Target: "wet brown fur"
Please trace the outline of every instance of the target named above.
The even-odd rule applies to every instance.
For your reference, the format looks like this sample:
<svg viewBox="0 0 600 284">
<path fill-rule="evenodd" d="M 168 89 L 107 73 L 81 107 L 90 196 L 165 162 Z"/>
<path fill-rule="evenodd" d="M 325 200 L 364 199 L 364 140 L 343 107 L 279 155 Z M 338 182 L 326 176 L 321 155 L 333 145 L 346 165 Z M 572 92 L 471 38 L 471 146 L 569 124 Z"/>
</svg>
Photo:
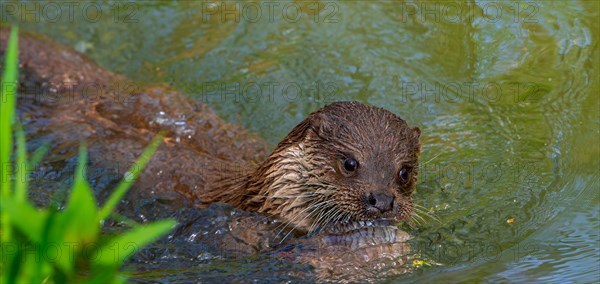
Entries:
<svg viewBox="0 0 600 284">
<path fill-rule="evenodd" d="M 280 218 L 295 228 L 306 231 L 310 231 L 333 223 L 371 220 L 381 218 L 387 218 L 402 221 L 409 217 L 413 206 L 411 197 L 418 174 L 418 160 L 421 148 L 419 141 L 420 131 L 417 127 L 411 129 L 405 121 L 387 110 L 354 102 L 337 102 L 329 105 L 313 113 L 293 129 L 277 146 L 273 153 L 256 169 L 236 167 L 222 167 L 214 172 L 214 180 L 208 184 L 200 199 L 204 205 L 219 201 L 228 203 L 245 210 L 263 212 Z M 392 211 L 383 213 L 369 211 L 365 196 L 374 191 L 384 191 L 394 196 L 394 205 Z M 349 157 L 356 159 L 359 163 L 358 169 L 350 174 L 343 169 L 343 160 Z M 403 166 L 411 169 L 408 181 L 402 182 L 398 173 Z"/>
</svg>

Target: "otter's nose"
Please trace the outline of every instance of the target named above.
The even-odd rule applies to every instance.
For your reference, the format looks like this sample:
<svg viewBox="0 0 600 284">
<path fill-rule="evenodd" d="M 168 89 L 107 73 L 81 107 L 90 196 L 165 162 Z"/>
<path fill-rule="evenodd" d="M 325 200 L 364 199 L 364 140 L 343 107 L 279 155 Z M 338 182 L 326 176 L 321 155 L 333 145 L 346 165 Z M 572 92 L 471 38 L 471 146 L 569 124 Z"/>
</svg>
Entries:
<svg viewBox="0 0 600 284">
<path fill-rule="evenodd" d="M 380 192 L 370 193 L 368 196 L 368 203 L 372 206 L 378 209 L 381 213 L 385 213 L 392 210 L 394 201 L 394 197 L 393 195 L 386 192 L 384 192 L 378 191 Z"/>
</svg>

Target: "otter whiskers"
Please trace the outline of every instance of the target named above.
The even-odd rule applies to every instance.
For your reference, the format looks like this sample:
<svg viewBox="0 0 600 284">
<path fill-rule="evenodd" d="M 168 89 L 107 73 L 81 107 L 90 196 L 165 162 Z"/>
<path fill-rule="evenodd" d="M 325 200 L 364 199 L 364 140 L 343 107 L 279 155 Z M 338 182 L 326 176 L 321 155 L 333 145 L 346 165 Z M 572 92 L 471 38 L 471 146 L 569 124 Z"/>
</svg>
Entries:
<svg viewBox="0 0 600 284">
<path fill-rule="evenodd" d="M 291 232 L 297 229 L 298 225 L 307 219 L 311 217 L 314 213 L 319 212 L 326 211 L 322 209 L 324 209 L 327 204 L 333 202 L 330 200 L 326 200 L 322 201 L 318 200 L 310 204 L 304 209 L 297 214 L 290 220 L 285 222 L 285 226 L 280 230 L 276 236 L 277 237 L 286 228 L 300 217 L 302 217 L 296 225 L 285 235 L 281 241 L 282 242 L 288 237 Z M 311 211 L 306 214 L 302 214 L 309 210 Z M 307 200 L 303 202 L 308 202 Z"/>
<path fill-rule="evenodd" d="M 431 213 L 430 214 L 431 210 L 429 210 L 423 206 L 416 204 L 414 204 L 413 211 L 410 217 L 409 222 L 409 226 L 411 222 L 412 223 L 417 225 L 420 226 L 427 224 L 427 222 L 426 218 L 436 221 L 437 223 L 441 223 L 441 221 Z"/>
</svg>

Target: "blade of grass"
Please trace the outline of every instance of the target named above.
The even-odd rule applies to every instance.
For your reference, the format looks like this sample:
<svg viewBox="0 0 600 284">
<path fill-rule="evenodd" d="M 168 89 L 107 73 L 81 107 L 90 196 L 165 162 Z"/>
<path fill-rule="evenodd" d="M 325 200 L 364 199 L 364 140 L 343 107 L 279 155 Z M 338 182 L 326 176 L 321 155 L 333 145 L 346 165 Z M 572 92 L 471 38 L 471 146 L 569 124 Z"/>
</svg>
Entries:
<svg viewBox="0 0 600 284">
<path fill-rule="evenodd" d="M 79 152 L 79 159 L 74 181 L 68 202 L 62 216 L 66 225 L 63 238 L 68 241 L 85 243 L 92 242 L 96 239 L 99 229 L 98 224 L 94 224 L 97 219 L 97 206 L 95 198 L 89 185 L 86 180 L 87 160 L 87 146 L 82 142 Z"/>
<path fill-rule="evenodd" d="M 5 257 L 12 258 L 12 259 L 8 261 L 8 267 L 3 267 L 4 271 L 3 272 L 5 278 L 2 279 L 4 284 L 5 283 L 17 283 L 17 278 L 21 267 L 23 263 L 23 257 L 22 250 L 18 249 L 14 255 L 13 256 L 7 255 L 9 256 L 2 256 Z"/>
<path fill-rule="evenodd" d="M 119 254 L 102 254 L 99 258 L 94 261 L 97 265 L 108 267 L 119 267 L 128 258 L 134 254 L 132 253 L 128 253 L 128 250 L 135 252 L 141 248 L 154 241 L 168 232 L 178 223 L 171 219 L 167 219 L 137 227 L 114 238 L 105 245 L 100 251 L 109 251 L 114 250 L 116 244 L 118 253 Z"/>
<path fill-rule="evenodd" d="M 10 34 L 5 56 L 5 63 L 1 86 L 0 113 L 0 165 L 2 166 L 1 189 L 2 196 L 8 196 L 10 193 L 12 167 L 10 162 L 12 147 L 12 123 L 14 114 L 16 90 L 17 86 L 18 52 L 18 42 L 17 35 L 18 31 L 17 27 L 13 26 Z"/>
<path fill-rule="evenodd" d="M 8 197 L 0 200 L 0 206 L 2 209 L 3 216 L 11 216 L 10 224 L 14 229 L 19 231 L 32 242 L 39 243 L 42 237 L 43 224 L 45 223 L 48 215 L 48 212 L 44 210 L 39 210 L 27 202 L 16 202 L 13 196 Z M 20 218 L 15 218 L 14 216 L 18 216 Z"/>
<path fill-rule="evenodd" d="M 29 165 L 27 161 L 27 152 L 26 148 L 25 135 L 21 126 L 17 122 L 16 129 L 16 140 L 17 147 L 16 160 L 17 162 L 15 166 L 16 173 L 15 182 L 15 192 L 14 192 L 16 200 L 20 202 L 25 202 L 27 197 L 28 177 L 27 175 L 28 171 Z"/>
<path fill-rule="evenodd" d="M 87 161 L 88 157 L 87 152 L 87 145 L 84 141 L 80 144 L 79 151 L 79 155 L 78 162 L 75 174 L 73 187 L 75 188 L 80 184 L 86 181 L 87 173 Z"/>
<path fill-rule="evenodd" d="M 5 200 L 10 194 L 12 168 L 10 162 L 12 147 L 12 123 L 14 111 L 17 82 L 18 64 L 18 27 L 12 26 L 10 34 L 8 44 L 5 55 L 4 65 L 4 69 L 0 86 L 0 196 Z M 3 243 L 7 243 L 11 241 L 12 235 L 9 214 L 3 214 L 0 218 L 2 233 L 0 237 Z"/>
<path fill-rule="evenodd" d="M 45 255 L 49 243 L 50 233 L 51 229 L 55 222 L 58 216 L 57 211 L 52 210 L 48 210 L 48 215 L 46 221 L 43 226 L 41 241 L 37 247 L 37 254 L 41 256 Z M 33 283 L 41 283 L 40 279 L 42 278 L 44 266 L 48 265 L 44 258 L 44 260 L 35 262 L 35 267 L 33 270 L 31 281 Z M 72 258 L 70 257 L 61 258 L 58 258 L 58 262 L 64 262 L 64 260 L 69 260 Z"/>
<path fill-rule="evenodd" d="M 30 169 L 33 169 L 38 164 L 49 149 L 49 143 L 43 143 L 39 148 L 34 151 L 29 160 L 29 165 Z"/>
<path fill-rule="evenodd" d="M 115 190 L 108 199 L 100 211 L 98 215 L 100 221 L 102 221 L 109 216 L 118 203 L 124 196 L 128 190 L 133 184 L 138 177 L 144 169 L 146 165 L 151 158 L 154 153 L 162 140 L 163 136 L 159 132 L 152 140 L 150 144 L 143 152 L 136 163 L 130 169 L 125 175 Z"/>
<path fill-rule="evenodd" d="M 131 228 L 137 227 L 142 225 L 133 220 L 130 219 L 126 217 L 115 212 L 112 212 L 112 214 L 110 214 L 110 218 L 115 221 L 122 223 L 127 226 Z"/>
</svg>

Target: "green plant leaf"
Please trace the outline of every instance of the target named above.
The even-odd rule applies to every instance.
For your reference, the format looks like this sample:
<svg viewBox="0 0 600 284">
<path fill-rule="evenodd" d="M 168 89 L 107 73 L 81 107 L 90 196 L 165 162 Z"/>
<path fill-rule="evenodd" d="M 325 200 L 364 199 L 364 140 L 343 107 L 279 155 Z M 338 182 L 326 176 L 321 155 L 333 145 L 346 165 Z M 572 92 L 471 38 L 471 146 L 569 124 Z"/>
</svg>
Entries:
<svg viewBox="0 0 600 284">
<path fill-rule="evenodd" d="M 114 209 L 118 203 L 124 196 L 128 190 L 133 184 L 138 177 L 144 169 L 146 165 L 158 147 L 163 138 L 161 134 L 157 134 L 152 140 L 149 146 L 145 149 L 140 157 L 134 165 L 126 174 L 126 177 L 120 182 L 115 190 L 108 199 L 100 211 L 99 216 L 99 220 L 102 221 L 109 216 Z"/>
<path fill-rule="evenodd" d="M 27 238 L 36 243 L 40 243 L 42 238 L 42 234 L 45 222 L 49 212 L 42 210 L 38 210 L 26 202 L 20 202 L 16 200 L 14 196 L 10 196 L 0 199 L 0 209 L 4 215 L 10 216 L 11 223 L 8 225 L 13 225 L 27 237 Z"/>
<path fill-rule="evenodd" d="M 41 235 L 41 240 L 38 246 L 36 259 L 28 269 L 31 273 L 31 282 L 35 283 L 39 283 L 41 279 L 45 269 L 48 269 L 49 264 L 46 260 L 46 258 L 42 259 L 41 256 L 47 256 L 47 251 L 49 243 L 54 245 L 61 244 L 61 242 L 51 242 L 51 237 L 49 233 L 51 229 L 54 225 L 58 215 L 60 215 L 54 210 L 51 209 L 47 211 L 47 217 L 43 225 Z M 60 257 L 57 259 L 59 263 L 69 259 L 69 257 Z M 37 257 L 41 257 L 38 260 Z"/>
<path fill-rule="evenodd" d="M 49 149 L 49 143 L 45 142 L 47 143 L 42 144 L 39 148 L 34 151 L 29 160 L 29 165 L 30 169 L 31 169 L 35 168 L 45 154 L 46 154 Z"/>
<path fill-rule="evenodd" d="M 83 142 L 80 148 L 78 165 L 75 173 L 75 177 L 68 203 L 61 217 L 64 226 L 64 237 L 63 241 L 72 242 L 88 243 L 96 240 L 99 230 L 99 225 L 97 221 L 97 206 L 95 198 L 89 185 L 86 180 L 87 150 L 86 146 Z"/>
<path fill-rule="evenodd" d="M 167 219 L 148 224 L 134 228 L 130 231 L 115 237 L 102 247 L 100 251 L 107 252 L 103 254 L 93 262 L 99 267 L 111 267 L 115 268 L 119 267 L 130 257 L 143 247 L 157 239 L 171 230 L 176 224 L 175 220 Z"/>
<path fill-rule="evenodd" d="M 4 68 L 2 79 L 0 83 L 0 198 L 5 199 L 10 195 L 12 167 L 10 163 L 12 147 L 12 124 L 14 112 L 17 83 L 18 63 L 18 27 L 12 26 L 7 48 L 5 53 Z M 2 242 L 10 242 L 12 234 L 10 223 L 10 219 L 8 214 L 1 214 L 0 219 L 2 233 L 0 236 Z"/>
<path fill-rule="evenodd" d="M 61 257 L 56 258 L 54 261 L 57 267 L 61 269 L 64 274 L 71 275 L 73 272 L 75 257 L 74 257 L 78 249 L 81 249 L 82 244 L 81 242 L 77 242 L 67 239 L 66 233 L 70 230 L 73 230 L 72 225 L 67 222 L 74 219 L 62 212 L 58 212 L 53 208 L 48 209 L 48 215 L 47 220 L 44 225 L 42 236 L 42 240 L 40 244 L 40 248 L 45 248 L 59 244 L 61 251 Z M 40 264 L 35 268 L 39 270 L 43 268 L 41 262 L 37 262 Z M 43 255 L 48 252 L 42 250 L 38 254 Z M 94 224 L 90 224 L 87 226 L 91 226 Z"/>
<path fill-rule="evenodd" d="M 28 180 L 28 176 L 29 164 L 27 161 L 27 152 L 26 148 L 25 135 L 22 128 L 21 128 L 20 124 L 17 124 L 16 131 L 17 147 L 17 151 L 16 160 L 17 162 L 15 166 L 16 170 L 15 185 L 15 190 L 14 194 L 17 201 L 22 202 L 26 200 L 27 196 Z"/>
<path fill-rule="evenodd" d="M 1 190 L 2 196 L 6 196 L 10 193 L 11 181 L 10 176 L 12 169 L 10 162 L 12 147 L 12 125 L 15 107 L 17 83 L 18 65 L 18 31 L 17 27 L 13 26 L 10 34 L 5 56 L 5 63 L 0 90 L 1 97 L 0 100 L 0 164 L 2 173 L 1 180 Z"/>
<path fill-rule="evenodd" d="M 22 250 L 15 248 L 14 254 L 10 253 L 11 254 L 5 254 L 5 250 L 8 250 L 10 245 L 11 248 L 13 248 L 12 244 L 7 244 L 3 244 L 3 258 L 8 258 L 8 263 L 4 264 L 3 271 L 3 283 L 16 283 L 17 276 L 20 270 L 23 265 L 23 257 Z"/>
</svg>

